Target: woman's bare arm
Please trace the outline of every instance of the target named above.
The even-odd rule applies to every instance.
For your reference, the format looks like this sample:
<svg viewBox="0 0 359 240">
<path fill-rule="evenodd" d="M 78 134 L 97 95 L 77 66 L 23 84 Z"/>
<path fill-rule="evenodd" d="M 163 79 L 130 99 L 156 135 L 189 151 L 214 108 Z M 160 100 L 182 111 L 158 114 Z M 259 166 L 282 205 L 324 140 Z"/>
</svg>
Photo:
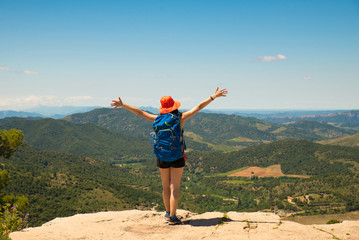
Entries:
<svg viewBox="0 0 359 240">
<path fill-rule="evenodd" d="M 120 100 L 116 101 L 118 100 L 113 100 L 111 104 L 111 106 L 115 109 L 121 107 L 143 118 L 149 121 L 154 122 L 157 116 L 158 115 L 151 114 L 140 109 L 136 107 L 126 104 L 123 103 L 120 97 L 118 99 Z"/>
<path fill-rule="evenodd" d="M 220 90 L 219 91 L 219 87 L 216 88 L 215 93 L 208 98 L 203 101 L 198 105 L 189 111 L 185 112 L 183 112 L 182 117 L 182 119 L 181 119 L 183 123 L 187 120 L 192 117 L 197 113 L 204 108 L 217 97 L 227 97 L 225 96 L 229 93 L 228 92 L 225 88 Z"/>
</svg>

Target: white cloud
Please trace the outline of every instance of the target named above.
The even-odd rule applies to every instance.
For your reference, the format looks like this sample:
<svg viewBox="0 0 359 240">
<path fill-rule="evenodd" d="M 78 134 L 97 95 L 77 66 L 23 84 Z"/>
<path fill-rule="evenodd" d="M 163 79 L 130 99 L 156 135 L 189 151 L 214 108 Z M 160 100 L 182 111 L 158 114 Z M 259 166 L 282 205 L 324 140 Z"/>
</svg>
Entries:
<svg viewBox="0 0 359 240">
<path fill-rule="evenodd" d="M 0 66 L 0 70 L 2 70 L 9 71 L 13 73 L 20 73 L 24 74 L 35 75 L 39 74 L 39 72 L 27 70 L 23 70 L 19 71 L 20 70 L 15 70 L 10 71 L 10 70 L 10 68 L 5 66 Z"/>
<path fill-rule="evenodd" d="M 313 78 L 310 76 L 305 76 L 304 75 L 303 80 L 309 80 Z"/>
<path fill-rule="evenodd" d="M 279 54 L 276 56 L 279 60 L 283 60 L 287 59 L 287 57 L 283 55 Z"/>
<path fill-rule="evenodd" d="M 27 97 L 16 98 L 12 98 L 0 99 L 0 106 L 6 106 L 13 107 L 11 106 L 19 107 L 30 106 L 47 103 L 52 101 L 57 98 L 54 96 L 46 95 L 48 96 L 37 96 L 31 95 Z"/>
<path fill-rule="evenodd" d="M 255 61 L 259 62 L 272 61 L 284 60 L 288 58 L 287 57 L 281 54 L 277 54 L 276 56 L 260 56 L 255 59 Z"/>
<path fill-rule="evenodd" d="M 90 96 L 72 96 L 62 97 L 50 95 L 37 96 L 35 95 L 29 95 L 31 96 L 16 98 L 8 98 L 0 99 L 0 107 L 3 109 L 21 109 L 38 106 L 38 105 L 53 106 L 69 106 L 67 105 L 76 106 L 91 106 L 97 104 L 97 100 Z"/>
<path fill-rule="evenodd" d="M 9 70 L 9 68 L 4 66 L 0 66 L 0 70 Z"/>
<path fill-rule="evenodd" d="M 24 70 L 23 73 L 28 74 L 36 75 L 40 73 L 38 72 L 26 70 Z"/>
<path fill-rule="evenodd" d="M 94 98 L 90 96 L 69 96 L 71 97 L 67 97 L 63 100 L 66 102 L 73 103 L 78 103 L 85 102 L 91 100 L 95 99 Z"/>
</svg>

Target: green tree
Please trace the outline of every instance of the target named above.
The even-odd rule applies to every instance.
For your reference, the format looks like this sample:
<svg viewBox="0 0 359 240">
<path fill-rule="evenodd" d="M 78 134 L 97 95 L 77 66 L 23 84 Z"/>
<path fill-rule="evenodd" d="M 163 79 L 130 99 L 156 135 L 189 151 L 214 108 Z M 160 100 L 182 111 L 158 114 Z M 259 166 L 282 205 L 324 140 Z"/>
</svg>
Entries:
<svg viewBox="0 0 359 240">
<path fill-rule="evenodd" d="M 28 200 L 25 196 L 20 196 L 6 195 L 3 190 L 10 182 L 10 176 L 6 170 L 2 170 L 0 173 L 0 222 L 1 220 L 0 229 L 0 239 L 9 239 L 8 235 L 11 231 L 18 230 L 22 228 L 26 227 L 27 222 L 28 214 L 26 214 L 25 218 L 20 217 L 22 213 L 19 210 L 25 211 L 28 205 Z M 17 148 L 23 144 L 23 134 L 20 130 L 12 129 L 8 131 L 4 130 L 0 131 L 0 157 L 10 158 Z"/>
<path fill-rule="evenodd" d="M 8 158 L 13 154 L 17 147 L 21 146 L 23 143 L 23 133 L 19 130 L 15 129 L 14 129 L 7 130 L 1 130 L 0 133 L 0 156 L 2 156 L 6 158 Z"/>
<path fill-rule="evenodd" d="M 23 134 L 20 130 L 12 129 L 8 131 L 6 130 L 1 130 L 0 133 L 0 157 L 10 158 L 12 154 L 13 154 L 17 147 L 21 146 L 23 143 Z M 1 208 L 4 204 L 4 198 L 6 197 L 4 193 L 3 192 L 4 187 L 10 182 L 10 177 L 7 171 L 6 170 L 2 170 L 1 172 L 0 170 L 0 200 Z"/>
<path fill-rule="evenodd" d="M 17 147 L 21 146 L 23 143 L 23 134 L 20 130 L 12 129 L 8 131 L 6 130 L 1 130 L 0 133 L 0 157 L 10 158 L 12 154 L 13 154 Z M 4 187 L 10 182 L 10 177 L 7 171 L 6 170 L 2 170 L 1 172 L 0 170 L 0 200 L 1 208 L 4 204 L 4 198 L 6 198 L 5 194 L 3 192 Z"/>
</svg>

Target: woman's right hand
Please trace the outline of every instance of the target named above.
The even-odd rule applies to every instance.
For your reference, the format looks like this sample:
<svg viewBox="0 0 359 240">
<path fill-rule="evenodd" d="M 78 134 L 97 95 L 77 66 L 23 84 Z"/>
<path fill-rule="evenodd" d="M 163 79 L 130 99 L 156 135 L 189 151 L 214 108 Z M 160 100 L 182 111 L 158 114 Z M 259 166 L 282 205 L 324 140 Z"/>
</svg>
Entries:
<svg viewBox="0 0 359 240">
<path fill-rule="evenodd" d="M 118 101 L 116 100 L 112 100 L 111 107 L 112 105 L 113 109 L 115 109 L 123 106 L 123 103 L 120 97 L 118 97 Z"/>
</svg>

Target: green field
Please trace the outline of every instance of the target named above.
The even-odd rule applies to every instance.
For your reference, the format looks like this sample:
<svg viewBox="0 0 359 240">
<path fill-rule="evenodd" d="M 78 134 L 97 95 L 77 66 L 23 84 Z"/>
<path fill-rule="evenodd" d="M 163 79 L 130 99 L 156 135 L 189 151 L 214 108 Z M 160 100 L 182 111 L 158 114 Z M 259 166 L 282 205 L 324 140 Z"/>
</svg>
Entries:
<svg viewBox="0 0 359 240">
<path fill-rule="evenodd" d="M 192 139 L 193 141 L 204 144 L 207 144 L 207 146 L 216 151 L 225 152 L 229 152 L 233 151 L 238 150 L 241 148 L 237 146 L 233 146 L 222 144 L 215 144 L 208 142 L 204 141 L 203 138 L 196 134 L 192 132 L 186 132 L 185 131 L 184 136 Z"/>
<path fill-rule="evenodd" d="M 255 182 L 251 180 L 228 180 L 224 181 L 224 182 L 232 184 L 251 184 Z"/>
<path fill-rule="evenodd" d="M 235 173 L 241 171 L 248 169 L 250 167 L 244 167 L 234 170 L 224 173 L 219 173 L 215 175 L 217 176 L 225 176 L 225 177 L 227 176 Z"/>
</svg>

